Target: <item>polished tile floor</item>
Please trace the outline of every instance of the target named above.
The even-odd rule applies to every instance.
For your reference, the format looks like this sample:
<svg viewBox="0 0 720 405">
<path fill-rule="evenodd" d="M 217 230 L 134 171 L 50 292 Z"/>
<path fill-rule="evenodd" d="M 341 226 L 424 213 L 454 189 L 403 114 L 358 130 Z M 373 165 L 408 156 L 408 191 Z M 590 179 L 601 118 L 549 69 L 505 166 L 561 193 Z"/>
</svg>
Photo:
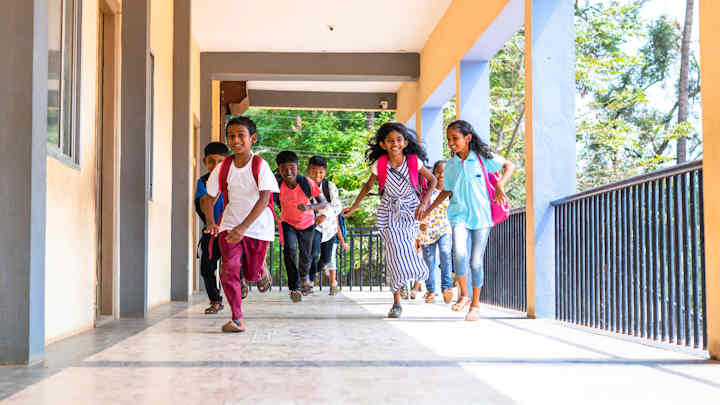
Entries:
<svg viewBox="0 0 720 405">
<path fill-rule="evenodd" d="M 700 355 L 666 350 L 573 329 L 548 320 L 528 320 L 511 313 L 484 308 L 481 321 L 469 324 L 443 304 L 425 305 L 421 300 L 407 303 L 402 320 L 384 319 L 392 297 L 387 293 L 349 292 L 334 298 L 320 292 L 298 304 L 291 304 L 285 293 L 272 292 L 263 296 L 253 292 L 245 304 L 247 332 L 242 334 L 221 334 L 220 328 L 230 314 L 227 309 L 219 316 L 202 315 L 206 303 L 197 296 L 191 305 L 171 304 L 153 311 L 147 320 L 117 321 L 48 347 L 48 361 L 36 367 L 0 367 L 0 404 L 319 404 L 455 403 L 484 404 L 599 404 L 618 403 L 639 404 L 720 403 L 720 364 L 707 361 Z"/>
</svg>

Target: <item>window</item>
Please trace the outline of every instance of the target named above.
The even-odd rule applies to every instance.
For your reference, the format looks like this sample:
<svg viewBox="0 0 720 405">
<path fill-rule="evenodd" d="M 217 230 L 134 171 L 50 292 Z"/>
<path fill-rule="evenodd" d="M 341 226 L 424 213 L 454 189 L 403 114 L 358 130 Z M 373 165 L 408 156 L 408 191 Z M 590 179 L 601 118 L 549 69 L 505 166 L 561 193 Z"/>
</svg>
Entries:
<svg viewBox="0 0 720 405">
<path fill-rule="evenodd" d="M 76 166 L 79 162 L 79 138 L 78 123 L 79 99 L 78 95 L 79 87 L 79 43 L 81 0 L 48 0 L 49 13 L 48 32 L 48 95 L 47 136 L 49 153 Z"/>
<path fill-rule="evenodd" d="M 148 111 L 146 136 L 147 138 L 146 142 L 148 155 L 146 160 L 148 177 L 147 186 L 147 200 L 153 200 L 154 194 L 154 98 L 155 76 L 155 60 L 153 52 L 149 54 L 149 86 L 147 113 Z"/>
</svg>

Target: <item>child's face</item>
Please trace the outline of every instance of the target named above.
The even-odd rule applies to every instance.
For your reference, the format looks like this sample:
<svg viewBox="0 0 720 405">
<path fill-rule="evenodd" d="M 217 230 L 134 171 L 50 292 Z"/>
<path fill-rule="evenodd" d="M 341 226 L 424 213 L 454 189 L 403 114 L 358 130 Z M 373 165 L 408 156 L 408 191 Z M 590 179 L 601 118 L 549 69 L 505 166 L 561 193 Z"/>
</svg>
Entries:
<svg viewBox="0 0 720 405">
<path fill-rule="evenodd" d="M 469 150 L 469 145 L 472 138 L 472 134 L 464 135 L 457 129 L 453 128 L 449 128 L 447 131 L 448 146 L 453 153 L 467 153 Z"/>
<path fill-rule="evenodd" d="M 438 189 L 442 188 L 442 187 L 444 183 L 444 176 L 445 164 L 438 164 L 436 168 L 434 169 L 433 174 L 436 177 L 437 181 L 437 187 Z"/>
<path fill-rule="evenodd" d="M 325 177 L 327 172 L 326 168 L 325 168 L 321 166 L 309 166 L 308 169 L 308 174 L 313 181 L 319 185 L 323 180 Z"/>
<path fill-rule="evenodd" d="M 296 185 L 296 177 L 298 173 L 298 163 L 281 163 L 279 166 L 279 171 L 282 178 L 285 184 L 292 186 Z"/>
<path fill-rule="evenodd" d="M 250 134 L 247 128 L 242 125 L 232 125 L 227 128 L 227 143 L 231 150 L 236 154 L 246 154 L 250 152 L 252 146 L 257 140 L 257 134 Z"/>
<path fill-rule="evenodd" d="M 225 156 L 217 154 L 213 154 L 206 156 L 203 160 L 203 161 L 207 169 L 211 172 L 219 165 L 220 165 L 225 158 Z"/>
<path fill-rule="evenodd" d="M 389 155 L 394 156 L 402 155 L 403 151 L 408 144 L 408 142 L 402 134 L 396 131 L 392 131 L 386 136 L 385 140 L 380 142 L 380 147 L 386 151 Z"/>
</svg>

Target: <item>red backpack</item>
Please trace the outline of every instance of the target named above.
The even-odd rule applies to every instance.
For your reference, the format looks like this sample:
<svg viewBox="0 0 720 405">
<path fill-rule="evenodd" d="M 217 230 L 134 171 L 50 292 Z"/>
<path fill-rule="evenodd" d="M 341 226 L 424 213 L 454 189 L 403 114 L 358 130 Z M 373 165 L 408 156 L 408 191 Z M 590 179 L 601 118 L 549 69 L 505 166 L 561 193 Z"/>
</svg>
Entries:
<svg viewBox="0 0 720 405">
<path fill-rule="evenodd" d="M 415 190 L 418 197 L 422 196 L 428 185 L 424 184 L 421 185 L 420 180 L 418 162 L 419 160 L 416 155 L 407 155 L 406 158 L 408 163 L 408 167 L 411 185 Z M 387 153 L 378 159 L 377 174 L 379 186 L 379 191 L 382 196 L 387 179 L 388 165 L 388 161 L 389 159 Z M 426 183 L 426 179 L 423 176 L 422 181 Z"/>
<path fill-rule="evenodd" d="M 219 181 L 220 191 L 223 196 L 225 205 L 219 219 L 216 223 L 220 224 L 225 210 L 230 203 L 228 188 L 228 177 L 230 168 L 234 160 L 234 154 L 225 158 L 221 164 L 219 175 Z M 259 174 L 261 165 L 264 160 L 259 155 L 255 154 L 252 158 L 251 163 L 251 167 L 253 176 L 257 186 L 259 183 Z M 279 223 L 274 207 L 274 201 L 271 195 L 268 205 L 274 217 L 276 224 L 280 224 Z M 282 232 L 279 233 L 281 245 L 284 242 Z M 210 249 L 212 249 L 212 239 L 210 245 Z"/>
</svg>

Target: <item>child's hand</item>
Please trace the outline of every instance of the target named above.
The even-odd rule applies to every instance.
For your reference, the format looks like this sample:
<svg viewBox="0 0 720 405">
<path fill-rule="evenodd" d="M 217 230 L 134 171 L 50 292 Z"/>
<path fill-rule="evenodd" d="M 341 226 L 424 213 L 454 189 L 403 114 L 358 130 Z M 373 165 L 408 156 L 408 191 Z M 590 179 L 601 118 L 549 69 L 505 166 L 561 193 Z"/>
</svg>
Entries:
<svg viewBox="0 0 720 405">
<path fill-rule="evenodd" d="M 422 204 L 418 206 L 415 212 L 415 219 L 422 222 L 427 216 L 423 206 Z"/>
<path fill-rule="evenodd" d="M 507 197 L 501 184 L 497 183 L 495 190 L 495 196 L 494 200 L 497 204 L 504 205 L 509 203 L 509 201 Z"/>
<path fill-rule="evenodd" d="M 215 235 L 217 235 L 219 231 L 219 226 L 216 224 L 208 224 L 205 228 L 203 232 L 206 234 Z"/>
<path fill-rule="evenodd" d="M 312 206 L 308 204 L 298 204 L 298 209 L 302 211 L 307 211 L 312 209 Z"/>
<path fill-rule="evenodd" d="M 325 215 L 321 215 L 316 218 L 315 225 L 318 226 L 323 223 L 326 219 L 326 217 Z"/>
<path fill-rule="evenodd" d="M 347 243 L 343 241 L 342 244 L 341 242 L 342 247 L 346 252 L 350 250 L 350 248 L 348 244 Z"/>
<path fill-rule="evenodd" d="M 245 233 L 247 232 L 247 228 L 243 227 L 242 225 L 238 225 L 238 226 L 229 231 L 226 236 L 226 240 L 231 243 L 237 243 L 241 241 L 244 237 Z"/>
<path fill-rule="evenodd" d="M 420 225 L 420 230 L 421 232 L 425 232 L 427 229 L 427 224 L 424 222 L 423 221 Z"/>
<path fill-rule="evenodd" d="M 347 218 L 348 217 L 352 215 L 357 209 L 354 205 L 353 207 L 347 208 L 342 211 L 342 215 Z"/>
</svg>

